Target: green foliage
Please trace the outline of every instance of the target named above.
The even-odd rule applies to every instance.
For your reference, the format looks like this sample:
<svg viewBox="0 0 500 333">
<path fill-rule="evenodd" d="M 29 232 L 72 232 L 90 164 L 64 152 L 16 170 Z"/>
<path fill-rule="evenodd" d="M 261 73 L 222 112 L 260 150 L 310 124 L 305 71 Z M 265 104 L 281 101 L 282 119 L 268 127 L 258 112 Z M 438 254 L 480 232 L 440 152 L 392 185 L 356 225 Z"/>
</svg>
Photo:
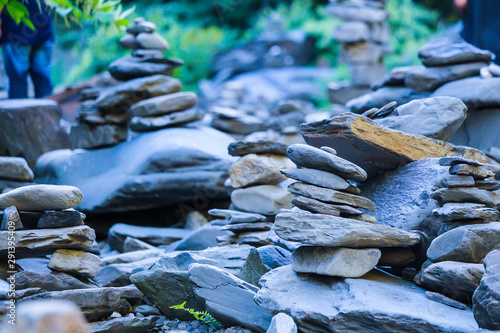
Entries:
<svg viewBox="0 0 500 333">
<path fill-rule="evenodd" d="M 201 312 L 193 310 L 195 309 L 185 308 L 186 301 L 179 305 L 176 305 L 172 306 L 169 308 L 187 311 L 195 317 L 195 319 L 208 325 L 216 329 L 220 329 L 223 328 L 222 324 L 212 317 L 207 311 Z"/>
</svg>

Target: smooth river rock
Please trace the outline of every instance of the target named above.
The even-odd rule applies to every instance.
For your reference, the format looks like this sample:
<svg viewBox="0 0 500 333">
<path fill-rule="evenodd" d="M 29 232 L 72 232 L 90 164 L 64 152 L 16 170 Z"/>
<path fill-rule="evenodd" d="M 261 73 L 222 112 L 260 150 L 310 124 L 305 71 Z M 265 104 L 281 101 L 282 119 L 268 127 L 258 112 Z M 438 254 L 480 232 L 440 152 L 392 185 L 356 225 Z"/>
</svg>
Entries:
<svg viewBox="0 0 500 333">
<path fill-rule="evenodd" d="M 287 179 L 286 177 L 279 172 L 283 169 L 292 168 L 295 166 L 287 157 L 269 154 L 265 155 L 248 154 L 241 158 L 230 167 L 229 171 L 232 188 L 241 188 L 256 185 L 275 185 Z"/>
<path fill-rule="evenodd" d="M 58 249 L 51 255 L 48 267 L 52 270 L 66 273 L 85 278 L 93 278 L 98 274 L 101 263 L 101 259 L 95 255 L 87 252 L 64 249 Z"/>
<path fill-rule="evenodd" d="M 231 195 L 231 201 L 236 208 L 244 211 L 267 215 L 275 215 L 282 209 L 286 209 L 291 208 L 291 200 L 293 199 L 293 195 L 283 188 L 271 185 L 259 185 L 241 189 L 234 190 Z"/>
<path fill-rule="evenodd" d="M 39 185 L 32 185 L 18 188 L 0 195 L 0 209 L 4 209 L 10 206 L 16 206 L 17 209 L 21 211 L 33 211 L 62 210 L 75 207 L 82 202 L 83 197 L 81 192 L 77 187 L 71 186 Z"/>
<path fill-rule="evenodd" d="M 34 177 L 33 172 L 28 165 L 26 159 L 19 157 L 10 157 L 0 156 L 0 179 L 18 181 L 32 181 Z"/>
<path fill-rule="evenodd" d="M 177 92 L 179 93 L 174 93 L 156 97 L 139 102 L 131 107 L 130 111 L 133 116 L 146 117 L 165 115 L 177 111 L 182 111 L 194 107 L 197 101 L 197 97 L 195 93 L 191 92 Z"/>
</svg>

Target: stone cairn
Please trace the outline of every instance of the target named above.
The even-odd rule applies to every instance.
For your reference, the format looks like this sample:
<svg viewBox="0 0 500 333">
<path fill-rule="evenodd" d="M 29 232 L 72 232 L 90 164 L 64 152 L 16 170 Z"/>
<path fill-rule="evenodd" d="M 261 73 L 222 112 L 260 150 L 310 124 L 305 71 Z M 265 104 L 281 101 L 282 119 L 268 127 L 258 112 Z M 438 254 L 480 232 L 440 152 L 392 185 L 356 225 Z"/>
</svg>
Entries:
<svg viewBox="0 0 500 333">
<path fill-rule="evenodd" d="M 14 255 L 16 259 L 33 258 L 49 255 L 48 268 L 55 273 L 64 273 L 63 275 L 57 274 L 52 277 L 56 280 L 64 281 L 69 285 L 86 285 L 77 279 L 92 279 L 98 272 L 101 262 L 99 257 L 86 251 L 91 251 L 95 243 L 95 231 L 84 224 L 85 214 L 72 209 L 82 202 L 82 194 L 78 188 L 71 186 L 45 185 L 30 185 L 11 190 L 0 195 L 0 207 L 3 211 L 1 230 L 1 238 L 6 241 L 1 243 L 0 257 L 8 257 L 10 247 L 7 241 L 10 232 L 14 232 L 15 251 Z M 45 292 L 44 287 L 33 281 L 40 280 L 36 272 L 30 271 L 20 263 L 21 271 L 15 274 L 17 288 L 16 297 L 18 299 L 35 294 Z M 12 264 L 8 270 L 15 271 L 20 268 Z M 88 285 L 93 285 L 90 281 L 86 281 Z M 51 283 L 47 280 L 47 287 Z"/>
<path fill-rule="evenodd" d="M 288 148 L 287 155 L 300 168 L 284 170 L 283 174 L 297 181 L 287 188 L 296 197 L 291 201 L 296 208 L 278 213 L 274 226 L 275 233 L 282 239 L 300 243 L 293 253 L 293 271 L 303 273 L 314 273 L 322 275 L 351 278 L 361 277 L 378 265 L 390 266 L 398 264 L 391 259 L 395 250 L 414 245 L 419 242 L 419 235 L 395 228 L 376 224 L 376 219 L 360 210 L 375 211 L 375 205 L 367 198 L 360 196 L 360 190 L 355 183 L 366 180 L 367 174 L 362 168 L 337 156 L 335 150 L 328 147 L 316 148 L 308 145 L 296 144 Z"/>
<path fill-rule="evenodd" d="M 30 168 L 27 162 L 24 158 L 18 157 L 6 157 L 0 156 L 0 193 L 8 190 L 26 185 L 31 184 L 34 178 L 34 173 Z"/>
<path fill-rule="evenodd" d="M 431 197 L 436 200 L 441 207 L 433 210 L 433 214 L 444 221 L 439 236 L 433 240 L 427 251 L 428 261 L 423 265 L 422 270 L 415 278 L 415 282 L 431 291 L 440 293 L 457 301 L 469 304 L 474 303 L 474 307 L 487 307 L 488 300 L 474 294 L 480 283 L 485 271 L 482 262 L 489 253 L 498 247 L 496 234 L 500 232 L 500 199 L 494 191 L 500 190 L 500 182 L 493 177 L 500 171 L 499 167 L 458 157 L 446 157 L 439 160 L 440 165 L 449 167 L 449 176 L 444 182 L 445 187 L 434 192 Z M 455 307 L 466 307 L 459 303 Z"/>
<path fill-rule="evenodd" d="M 97 148 L 115 145 L 128 139 L 128 128 L 135 132 L 147 132 L 188 123 L 203 118 L 204 112 L 194 107 L 197 102 L 197 95 L 192 92 L 181 92 L 181 82 L 169 76 L 175 68 L 184 65 L 182 60 L 164 57 L 161 51 L 167 51 L 169 46 L 165 39 L 157 33 L 155 24 L 138 17 L 133 25 L 127 29 L 127 34 L 121 38 L 120 43 L 124 48 L 133 50 L 132 55 L 121 58 L 110 64 L 109 72 L 114 79 L 121 81 L 125 81 L 102 92 L 92 89 L 82 90 L 82 106 L 80 114 L 80 124 L 72 128 L 71 139 L 73 148 Z"/>
<path fill-rule="evenodd" d="M 229 144 L 228 151 L 230 155 L 240 157 L 232 166 L 229 171 L 230 177 L 227 182 L 231 195 L 232 205 L 234 209 L 230 210 L 213 209 L 208 212 L 212 215 L 228 219 L 230 224 L 223 226 L 223 230 L 231 231 L 233 235 L 218 237 L 219 245 L 236 244 L 247 244 L 255 246 L 269 245 L 269 233 L 274 217 L 283 208 L 290 208 L 292 196 L 283 188 L 277 185 L 288 179 L 279 171 L 296 167 L 286 156 L 287 145 L 279 142 L 262 140 L 260 141 L 239 141 Z"/>
<path fill-rule="evenodd" d="M 390 29 L 388 24 L 389 14 L 384 8 L 386 0 L 332 0 L 327 8 L 330 15 L 345 21 L 334 29 L 333 38 L 341 44 L 341 51 L 342 61 L 347 63 L 351 80 L 351 85 L 333 83 L 329 85 L 329 94 L 332 103 L 345 104 L 348 100 L 359 96 L 367 92 L 371 84 L 383 77 L 386 71 L 383 62 L 384 56 L 393 52 L 390 42 Z"/>
</svg>

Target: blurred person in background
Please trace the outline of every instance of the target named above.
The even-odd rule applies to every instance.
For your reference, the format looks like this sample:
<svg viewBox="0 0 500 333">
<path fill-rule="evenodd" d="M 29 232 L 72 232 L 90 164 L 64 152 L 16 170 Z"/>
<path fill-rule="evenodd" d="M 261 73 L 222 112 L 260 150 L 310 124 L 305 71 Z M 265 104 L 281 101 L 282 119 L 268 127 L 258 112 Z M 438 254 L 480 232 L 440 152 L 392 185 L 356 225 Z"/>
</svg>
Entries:
<svg viewBox="0 0 500 333">
<path fill-rule="evenodd" d="M 39 1 L 35 0 L 22 1 L 29 11 L 29 17 L 36 30 L 31 29 L 23 23 L 17 24 L 5 10 L 1 13 L 1 33 L 3 54 L 5 67 L 9 80 L 9 87 L 8 92 L 9 98 L 28 98 L 28 75 L 29 73 L 34 84 L 35 98 L 43 98 L 52 94 L 53 87 L 50 78 L 50 68 L 52 48 L 54 37 L 53 19 L 50 10 L 46 5 L 44 0 Z"/>
<path fill-rule="evenodd" d="M 459 10 L 463 11 L 463 23 L 464 27 L 461 34 L 463 39 L 479 48 L 489 50 L 496 55 L 495 63 L 500 64 L 500 21 L 499 17 L 500 11 L 500 0 L 454 0 L 455 5 Z"/>
</svg>

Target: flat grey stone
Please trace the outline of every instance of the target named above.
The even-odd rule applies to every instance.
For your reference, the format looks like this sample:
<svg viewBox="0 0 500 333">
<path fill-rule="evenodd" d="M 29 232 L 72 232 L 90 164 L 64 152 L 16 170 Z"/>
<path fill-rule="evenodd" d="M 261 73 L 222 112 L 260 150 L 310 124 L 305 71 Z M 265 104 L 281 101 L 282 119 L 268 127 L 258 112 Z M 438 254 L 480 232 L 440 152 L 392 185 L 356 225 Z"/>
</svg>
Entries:
<svg viewBox="0 0 500 333">
<path fill-rule="evenodd" d="M 229 220 L 229 223 L 243 223 L 260 222 L 266 220 L 266 216 L 260 214 L 243 212 L 234 210 L 224 209 L 212 209 L 207 212 L 213 216 L 225 218 Z"/>
<path fill-rule="evenodd" d="M 126 317 L 116 318 L 109 320 L 91 323 L 90 333 L 146 333 L 154 327 L 159 318 L 158 316 L 148 316 L 146 317 Z"/>
<path fill-rule="evenodd" d="M 419 57 L 423 64 L 428 67 L 437 66 L 443 66 L 447 65 L 468 63 L 475 62 L 490 62 L 493 56 L 492 53 L 486 50 L 482 50 L 466 42 L 460 38 L 453 37 L 451 38 L 442 38 L 431 42 L 422 47 L 419 52 Z"/>
<path fill-rule="evenodd" d="M 500 243 L 500 222 L 490 222 L 492 223 L 481 224 L 465 225 L 446 232 L 433 240 L 427 251 L 428 258 L 434 263 L 444 261 L 457 261 L 469 263 L 479 263 L 485 258 L 488 253 L 497 248 Z"/>
<path fill-rule="evenodd" d="M 110 264 L 105 266 L 100 269 L 98 274 L 95 276 L 94 281 L 101 287 L 121 287 L 126 286 L 132 284 L 130 277 L 135 270 L 146 268 L 150 266 L 156 262 L 161 258 L 162 253 L 154 253 L 147 258 L 137 261 L 126 263 L 116 263 Z"/>
<path fill-rule="evenodd" d="M 20 290 L 31 288 L 39 288 L 43 291 L 57 291 L 77 289 L 82 289 L 97 288 L 95 284 L 88 282 L 84 282 L 68 274 L 56 272 L 48 273 L 35 272 L 29 270 L 25 270 L 15 274 L 16 284 L 16 288 Z"/>
<path fill-rule="evenodd" d="M 290 178 L 306 183 L 336 190 L 344 190 L 348 191 L 348 189 L 355 187 L 343 178 L 329 172 L 319 170 L 304 168 L 295 168 L 289 169 L 281 170 L 281 173 Z"/>
<path fill-rule="evenodd" d="M 465 202 L 483 204 L 488 207 L 495 208 L 500 205 L 500 199 L 496 193 L 476 188 L 468 187 L 458 187 L 460 188 L 441 189 L 436 191 L 432 193 L 431 198 L 437 200 L 440 205 L 443 205 L 447 203 L 461 203 Z"/>
<path fill-rule="evenodd" d="M 0 209 L 4 209 L 10 206 L 16 206 L 17 209 L 21 211 L 34 211 L 61 210 L 75 207 L 82 202 L 83 197 L 81 191 L 77 188 L 73 186 L 51 185 L 32 185 L 18 188 L 0 195 Z"/>
<path fill-rule="evenodd" d="M 276 234 L 280 237 L 288 241 L 301 242 L 308 245 L 332 247 L 348 247 L 355 248 L 378 247 L 386 247 L 409 246 L 417 244 L 421 238 L 415 233 L 407 232 L 403 230 L 383 225 L 364 222 L 356 220 L 326 215 L 314 214 L 307 212 L 298 212 L 284 211 L 276 216 L 274 227 Z"/>
<path fill-rule="evenodd" d="M 350 206 L 344 205 L 328 204 L 315 199 L 313 199 L 301 196 L 297 196 L 292 200 L 292 204 L 299 208 L 313 213 L 324 214 L 335 216 L 341 216 L 345 217 L 358 216 L 362 215 L 364 213 L 362 211 Z"/>
<path fill-rule="evenodd" d="M 273 313 L 284 312 L 293 318 L 300 331 L 308 333 L 319 332 L 331 333 L 338 332 L 364 332 L 368 329 L 372 333 L 406 332 L 455 332 L 468 333 L 477 332 L 478 328 L 470 310 L 459 310 L 427 299 L 424 290 L 409 282 L 378 271 L 371 272 L 361 278 L 347 279 L 300 274 L 296 274 L 289 265 L 270 271 L 261 280 L 261 287 L 255 299 L 260 306 Z"/>
<path fill-rule="evenodd" d="M 176 66 L 165 62 L 151 61 L 152 59 L 145 58 L 145 59 L 134 57 L 126 56 L 116 60 L 110 64 L 108 70 L 112 77 L 116 79 L 116 80 L 125 81 L 156 75 L 171 75 Z"/>
<path fill-rule="evenodd" d="M 458 309 L 463 310 L 467 310 L 467 306 L 464 304 L 460 302 L 454 300 L 439 293 L 428 291 L 426 293 L 426 297 L 430 300 L 435 301 L 442 304 Z"/>
<path fill-rule="evenodd" d="M 149 250 L 153 249 L 153 250 L 157 249 L 156 247 L 133 237 L 127 236 L 123 244 L 123 251 L 126 252 L 130 252 L 144 250 Z"/>
<path fill-rule="evenodd" d="M 83 225 L 86 215 L 73 209 L 68 209 L 61 211 L 46 211 L 40 218 L 37 223 L 37 228 L 41 229 L 50 228 L 70 227 L 74 226 Z"/>
<path fill-rule="evenodd" d="M 474 178 L 471 176 L 450 175 L 449 175 L 443 180 L 443 184 L 447 187 L 449 188 L 462 187 L 474 187 L 476 183 L 475 182 Z"/>
<path fill-rule="evenodd" d="M 153 249 L 140 250 L 113 255 L 108 256 L 102 259 L 102 267 L 113 264 L 129 263 L 141 261 L 148 258 L 156 257 L 160 257 L 166 252 L 158 248 L 151 248 Z"/>
<path fill-rule="evenodd" d="M 130 125 L 130 129 L 136 132 L 141 132 L 154 131 L 165 128 L 184 124 L 202 119 L 205 114 L 201 109 L 192 109 L 184 111 L 174 112 L 167 115 L 156 117 L 135 117 L 131 119 Z"/>
<path fill-rule="evenodd" d="M 293 195 L 283 188 L 271 185 L 259 185 L 241 189 L 234 190 L 231 195 L 231 200 L 235 208 L 245 211 L 255 213 L 266 215 L 275 215 L 282 209 L 291 208 L 291 202 Z"/>
<path fill-rule="evenodd" d="M 197 95 L 192 92 L 177 92 L 144 100 L 135 104 L 131 107 L 130 112 L 133 116 L 144 117 L 162 116 L 173 112 L 186 110 L 195 106 L 197 101 Z"/>
<path fill-rule="evenodd" d="M 262 261 L 265 266 L 270 270 L 279 267 L 291 264 L 292 262 L 292 253 L 288 250 L 282 247 L 273 245 L 268 245 L 256 248 L 260 255 Z"/>
<path fill-rule="evenodd" d="M 485 273 L 481 281 L 472 298 L 474 316 L 480 327 L 491 330 L 496 330 L 500 329 L 500 305 L 500 281 L 499 277 L 500 253 L 499 249 L 488 254 L 484 261 Z"/>
<path fill-rule="evenodd" d="M 475 77 L 471 78 L 468 78 L 447 83 L 435 91 L 432 95 L 432 97 L 441 96 L 447 96 L 459 98 L 469 107 L 469 111 L 472 110 L 483 108 L 500 106 L 500 98 L 496 92 L 500 89 L 500 78 L 483 79 L 479 77 Z"/>
<path fill-rule="evenodd" d="M 434 209 L 432 215 L 445 217 L 447 219 L 452 220 L 459 219 L 457 220 L 468 219 L 478 219 L 486 221 L 484 222 L 500 221 L 500 213 L 497 209 L 489 208 L 482 204 L 466 203 L 446 203 L 442 208 Z"/>
<path fill-rule="evenodd" d="M 292 267 L 295 272 L 300 273 L 312 273 L 322 275 L 351 278 L 361 277 L 373 269 L 377 264 L 381 255 L 380 249 L 366 249 L 336 248 L 305 246 L 297 248 L 293 253 L 293 262 Z"/>
<path fill-rule="evenodd" d="M 205 300 L 207 311 L 222 323 L 228 326 L 242 326 L 260 332 L 266 332 L 270 324 L 272 317 L 266 310 L 258 306 L 254 301 L 255 294 L 258 288 L 217 267 L 209 265 L 196 263 L 190 265 L 189 269 L 190 279 L 195 285 L 195 294 Z"/>
<path fill-rule="evenodd" d="M 395 100 L 399 105 L 405 104 L 413 100 L 430 97 L 428 92 L 419 92 L 413 89 L 406 87 L 383 87 L 373 92 L 370 92 L 357 98 L 350 100 L 346 105 L 347 109 L 354 113 L 360 114 L 373 108 L 380 108 Z"/>
<path fill-rule="evenodd" d="M 214 225 L 211 223 L 205 225 L 200 228 L 193 231 L 188 235 L 183 238 L 175 247 L 175 251 L 198 250 L 203 250 L 211 247 L 218 246 L 217 238 L 221 236 L 228 235 L 232 235 L 232 233 L 223 229 L 220 225 Z"/>
<path fill-rule="evenodd" d="M 230 231 L 234 233 L 239 233 L 253 231 L 266 231 L 270 230 L 273 224 L 274 223 L 268 222 L 253 222 L 249 223 L 246 223 L 230 224 L 223 227 L 222 226 L 222 230 L 225 230 Z"/>
<path fill-rule="evenodd" d="M 432 264 L 416 276 L 415 282 L 421 286 L 432 291 L 438 292 L 446 296 L 459 301 L 469 303 L 472 299 L 472 295 L 479 285 L 484 273 L 484 266 L 481 264 L 475 264 L 450 261 L 445 261 Z"/>
<path fill-rule="evenodd" d="M 70 137 L 71 147 L 73 149 L 93 149 L 107 147 L 116 145 L 126 140 L 127 140 L 129 132 L 127 127 L 123 125 L 109 124 L 105 124 L 96 126 L 84 123 L 80 123 L 71 127 Z"/>
<path fill-rule="evenodd" d="M 279 155 L 286 156 L 286 151 L 288 147 L 286 144 L 274 141 L 264 140 L 257 141 L 239 141 L 229 144 L 228 149 L 228 153 L 233 156 L 243 156 L 249 154 L 274 154 Z"/>
<path fill-rule="evenodd" d="M 360 181 L 366 180 L 367 176 L 366 172 L 358 166 L 342 158 L 315 147 L 303 144 L 296 144 L 289 146 L 287 153 L 288 157 L 296 164 L 307 168 L 325 171 L 332 173 L 344 178 Z"/>
<path fill-rule="evenodd" d="M 480 166 L 478 167 L 465 164 L 458 164 L 450 167 L 450 171 L 449 169 L 450 174 L 454 175 L 471 176 L 475 178 L 476 179 L 483 180 L 490 177 L 494 177 L 495 173 L 489 169 L 485 167 Z"/>
</svg>

